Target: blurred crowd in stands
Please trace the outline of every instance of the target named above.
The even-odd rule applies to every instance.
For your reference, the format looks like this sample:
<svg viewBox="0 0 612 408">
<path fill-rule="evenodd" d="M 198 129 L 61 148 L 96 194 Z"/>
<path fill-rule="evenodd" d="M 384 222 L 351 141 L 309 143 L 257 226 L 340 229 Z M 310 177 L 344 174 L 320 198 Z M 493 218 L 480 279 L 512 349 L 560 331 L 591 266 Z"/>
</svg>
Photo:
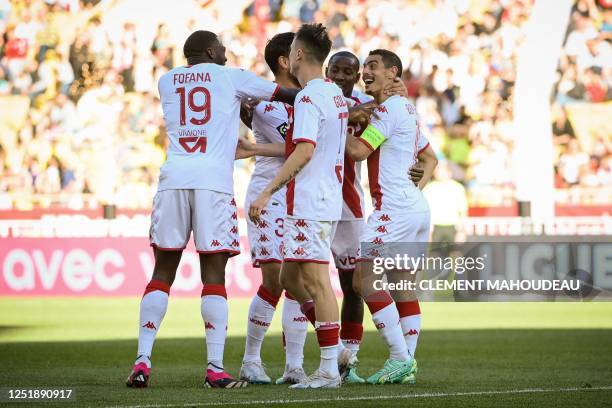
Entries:
<svg viewBox="0 0 612 408">
<path fill-rule="evenodd" d="M 167 24 L 160 22 L 152 42 L 144 43 L 137 36 L 138 14 L 112 31 L 105 24 L 105 12 L 123 0 L 0 0 L 0 108 L 7 119 L 0 127 L 0 209 L 60 205 L 78 209 L 109 202 L 125 208 L 150 208 L 159 168 L 163 162 L 166 139 L 156 87 L 157 78 L 172 67 L 183 63 L 181 37 L 193 29 L 212 29 L 198 25 L 190 15 L 183 17 L 184 34 L 172 33 Z M 267 38 L 279 32 L 294 30 L 303 22 L 319 21 L 327 25 L 335 49 L 349 49 L 363 60 L 371 49 L 388 48 L 398 53 L 404 64 L 403 79 L 436 151 L 455 179 L 465 186 L 472 205 L 507 205 L 513 201 L 512 162 L 512 104 L 518 50 L 523 40 L 533 0 L 413 0 L 409 1 L 347 0 L 256 0 L 245 8 L 239 23 L 219 33 L 227 48 L 228 65 L 244 67 L 270 78 L 262 53 Z M 558 72 L 552 102 L 556 185 L 566 201 L 585 204 L 610 202 L 612 181 L 612 135 L 604 132 L 584 140 L 577 136 L 568 108 L 577 103 L 605 104 L 612 99 L 612 2 L 608 0 L 578 0 L 573 7 Z M 245 190 L 253 162 L 238 161 L 235 177 L 238 193 Z M 204 11 L 210 10 L 210 22 L 215 23 L 215 1 L 193 0 Z"/>
</svg>

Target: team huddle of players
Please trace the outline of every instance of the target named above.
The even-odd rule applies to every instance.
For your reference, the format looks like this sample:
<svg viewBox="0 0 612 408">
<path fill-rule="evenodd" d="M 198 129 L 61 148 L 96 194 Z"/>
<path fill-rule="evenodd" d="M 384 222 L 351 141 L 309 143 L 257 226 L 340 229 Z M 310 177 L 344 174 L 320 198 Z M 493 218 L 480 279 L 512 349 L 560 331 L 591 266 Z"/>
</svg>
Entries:
<svg viewBox="0 0 612 408">
<path fill-rule="evenodd" d="M 276 384 L 291 384 L 290 388 L 333 388 L 345 383 L 414 383 L 418 365 L 414 358 L 420 326 L 420 309 L 414 293 L 377 291 L 373 284 L 372 259 L 386 252 L 386 244 L 400 242 L 427 242 L 429 231 L 429 208 L 420 190 L 430 178 L 437 161 L 420 129 L 415 107 L 405 97 L 405 88 L 398 79 L 402 71 L 401 59 L 388 50 L 374 50 L 367 56 L 361 75 L 359 58 L 346 51 L 332 55 L 324 74 L 323 66 L 332 44 L 322 24 L 306 24 L 295 33 L 277 34 L 266 46 L 265 59 L 275 77 L 274 84 L 244 70 L 225 67 L 225 49 L 213 32 L 197 31 L 188 38 L 183 49 L 188 65 L 171 70 L 160 79 L 159 90 L 170 143 L 153 206 L 150 237 L 155 256 L 154 272 L 141 301 L 137 358 L 126 383 L 129 387 L 145 387 L 149 384 L 153 343 L 167 308 L 169 292 L 184 248 L 192 231 L 200 260 L 203 286 L 201 308 L 206 335 L 207 355 L 206 386 L 221 388 L 241 388 L 250 384 L 271 384 L 260 357 L 261 346 L 281 295 L 285 291 L 282 318 L 286 363 L 283 376 L 276 380 Z M 262 269 L 262 284 L 250 304 L 244 357 L 238 380 L 232 377 L 222 368 L 228 316 L 224 276 L 227 259 L 239 252 L 236 203 L 233 198 L 233 160 L 256 156 L 255 169 L 247 191 L 248 231 L 253 265 Z M 370 310 L 375 325 L 389 349 L 389 356 L 381 369 L 364 380 L 357 373 L 357 356 L 363 333 L 364 302 Z M 303 351 L 308 325 L 314 325 L 321 353 L 320 367 L 310 376 L 303 371 Z M 365 222 L 360 162 L 366 160 L 373 210 Z M 340 314 L 329 276 L 330 249 L 336 265 L 344 295 Z M 257 143 L 238 140 L 239 116 L 253 131 Z M 414 273 L 393 271 L 386 280 L 414 279 Z M 362 77 L 367 95 L 353 88 Z"/>
</svg>

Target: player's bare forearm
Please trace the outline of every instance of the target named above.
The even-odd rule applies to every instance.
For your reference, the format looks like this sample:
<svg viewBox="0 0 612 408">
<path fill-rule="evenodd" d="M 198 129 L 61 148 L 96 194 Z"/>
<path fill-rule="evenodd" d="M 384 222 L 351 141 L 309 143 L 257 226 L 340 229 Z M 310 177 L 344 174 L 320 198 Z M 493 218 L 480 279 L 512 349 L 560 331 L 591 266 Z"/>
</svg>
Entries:
<svg viewBox="0 0 612 408">
<path fill-rule="evenodd" d="M 281 86 L 276 93 L 273 99 L 274 101 L 278 101 L 292 105 L 293 105 L 296 97 L 300 90 L 301 89 L 287 88 Z"/>
<path fill-rule="evenodd" d="M 305 142 L 301 143 L 298 143 L 294 151 L 287 159 L 279 171 L 277 175 L 268 185 L 262 194 L 270 195 L 270 196 L 282 188 L 292 180 L 306 165 L 310 160 L 314 151 L 314 146 L 310 143 Z"/>
<path fill-rule="evenodd" d="M 285 143 L 256 143 L 254 146 L 255 151 L 254 152 L 254 156 L 275 157 L 284 157 L 285 153 Z"/>
<path fill-rule="evenodd" d="M 430 144 L 426 149 L 419 153 L 418 158 L 419 161 L 422 165 L 424 173 L 421 179 L 418 184 L 418 188 L 422 190 L 431 179 L 434 171 L 438 163 L 435 152 L 434 151 Z"/>
<path fill-rule="evenodd" d="M 356 137 L 350 136 L 346 136 L 345 152 L 352 160 L 357 161 L 362 161 L 366 159 L 373 151 Z"/>
</svg>

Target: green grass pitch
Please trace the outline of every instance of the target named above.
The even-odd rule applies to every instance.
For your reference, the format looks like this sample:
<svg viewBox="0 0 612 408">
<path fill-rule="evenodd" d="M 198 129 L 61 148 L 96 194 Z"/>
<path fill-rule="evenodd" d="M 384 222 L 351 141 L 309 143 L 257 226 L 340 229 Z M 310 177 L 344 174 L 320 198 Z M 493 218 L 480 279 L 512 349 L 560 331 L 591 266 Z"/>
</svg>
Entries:
<svg viewBox="0 0 612 408">
<path fill-rule="evenodd" d="M 252 386 L 243 390 L 210 390 L 203 387 L 204 359 L 205 351 L 198 299 L 172 298 L 154 350 L 152 380 L 150 389 L 126 389 L 124 382 L 135 356 L 139 298 L 81 299 L 35 299 L 1 298 L 0 303 L 0 388 L 31 387 L 62 387 L 76 390 L 76 402 L 40 403 L 42 407 L 127 406 L 230 406 L 234 405 L 310 407 L 347 406 L 411 406 L 507 407 L 512 406 L 576 407 L 612 406 L 612 303 L 422 303 L 423 327 L 418 350 L 419 372 L 416 385 L 346 386 L 336 390 L 289 390 L 284 386 Z M 243 352 L 248 299 L 231 299 L 230 319 L 224 364 L 230 373 L 237 375 Z M 366 313 L 366 331 L 360 354 L 360 374 L 366 375 L 378 369 L 388 353 Z M 269 374 L 274 378 L 282 373 L 284 358 L 280 337 L 280 305 L 264 345 L 263 356 Z M 312 371 L 318 364 L 318 350 L 313 333 L 309 333 L 305 351 L 307 372 Z M 32 406 L 30 402 L 12 406 Z"/>
</svg>

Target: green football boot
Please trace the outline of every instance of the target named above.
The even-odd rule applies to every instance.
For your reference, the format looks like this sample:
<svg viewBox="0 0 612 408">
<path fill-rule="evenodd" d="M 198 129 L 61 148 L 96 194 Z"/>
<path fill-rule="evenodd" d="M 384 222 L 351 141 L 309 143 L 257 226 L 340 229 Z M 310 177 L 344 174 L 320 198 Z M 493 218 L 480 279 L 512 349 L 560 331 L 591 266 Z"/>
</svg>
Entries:
<svg viewBox="0 0 612 408">
<path fill-rule="evenodd" d="M 375 373 L 365 381 L 370 384 L 410 383 L 411 379 L 410 376 L 414 381 L 414 372 L 416 365 L 415 359 L 411 359 L 407 361 L 403 361 L 391 359 L 388 359 L 385 363 L 382 369 Z"/>
<path fill-rule="evenodd" d="M 364 384 L 366 381 L 357 374 L 357 370 L 354 366 L 348 368 L 344 376 L 343 377 L 343 383 L 346 384 Z"/>
</svg>

